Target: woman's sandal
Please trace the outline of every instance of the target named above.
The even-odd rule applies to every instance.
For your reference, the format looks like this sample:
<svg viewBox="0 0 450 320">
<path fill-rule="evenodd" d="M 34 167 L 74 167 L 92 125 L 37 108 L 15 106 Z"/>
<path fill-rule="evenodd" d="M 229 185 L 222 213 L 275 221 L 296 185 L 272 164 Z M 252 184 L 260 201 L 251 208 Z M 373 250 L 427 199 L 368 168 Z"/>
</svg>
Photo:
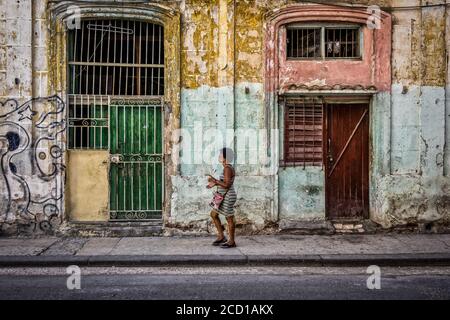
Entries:
<svg viewBox="0 0 450 320">
<path fill-rule="evenodd" d="M 230 244 L 227 242 L 225 243 L 224 243 L 219 247 L 226 249 L 231 248 L 235 248 L 236 246 L 235 242 L 234 244 Z"/>
<path fill-rule="evenodd" d="M 219 246 L 219 245 L 227 242 L 228 240 L 227 241 L 226 237 L 223 237 L 222 239 L 214 241 L 212 244 L 214 246 Z"/>
</svg>

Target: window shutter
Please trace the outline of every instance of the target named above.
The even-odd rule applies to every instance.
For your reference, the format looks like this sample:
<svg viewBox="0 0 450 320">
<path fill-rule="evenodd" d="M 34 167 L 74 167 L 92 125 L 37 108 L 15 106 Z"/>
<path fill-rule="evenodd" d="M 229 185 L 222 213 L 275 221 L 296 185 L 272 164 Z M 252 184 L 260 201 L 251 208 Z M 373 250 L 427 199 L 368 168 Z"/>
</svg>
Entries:
<svg viewBox="0 0 450 320">
<path fill-rule="evenodd" d="M 323 105 L 320 99 L 294 98 L 286 98 L 285 103 L 285 117 L 284 140 L 284 161 L 286 165 L 301 165 L 322 166 L 323 152 Z"/>
</svg>

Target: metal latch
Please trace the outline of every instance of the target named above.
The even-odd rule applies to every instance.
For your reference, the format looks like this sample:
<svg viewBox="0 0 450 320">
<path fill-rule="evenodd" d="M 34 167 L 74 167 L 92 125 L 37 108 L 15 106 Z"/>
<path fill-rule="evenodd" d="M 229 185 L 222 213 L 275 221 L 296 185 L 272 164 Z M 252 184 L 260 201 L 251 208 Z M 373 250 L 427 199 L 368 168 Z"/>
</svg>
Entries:
<svg viewBox="0 0 450 320">
<path fill-rule="evenodd" d="M 118 154 L 111 154 L 110 157 L 110 162 L 113 163 L 119 163 L 120 161 L 120 156 L 122 155 Z"/>
</svg>

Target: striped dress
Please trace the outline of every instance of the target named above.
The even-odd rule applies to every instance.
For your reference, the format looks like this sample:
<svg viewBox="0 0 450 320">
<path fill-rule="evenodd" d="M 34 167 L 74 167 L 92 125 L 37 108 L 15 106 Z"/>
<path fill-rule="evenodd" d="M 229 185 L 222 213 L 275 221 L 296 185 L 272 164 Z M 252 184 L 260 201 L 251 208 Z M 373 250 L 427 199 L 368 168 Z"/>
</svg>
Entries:
<svg viewBox="0 0 450 320">
<path fill-rule="evenodd" d="M 229 190 L 226 189 L 220 186 L 217 186 L 217 191 L 221 193 L 222 195 L 226 193 L 226 194 L 223 200 L 218 209 L 213 209 L 216 211 L 220 214 L 224 215 L 225 216 L 233 216 L 234 214 L 234 206 L 236 202 L 237 198 L 237 196 L 236 192 L 234 188 L 234 178 L 233 176 L 233 181 L 231 186 Z M 223 171 L 221 177 L 220 175 L 220 180 L 224 182 L 224 176 Z M 229 166 L 232 168 L 231 164 Z M 234 168 L 233 171 L 234 173 Z"/>
</svg>

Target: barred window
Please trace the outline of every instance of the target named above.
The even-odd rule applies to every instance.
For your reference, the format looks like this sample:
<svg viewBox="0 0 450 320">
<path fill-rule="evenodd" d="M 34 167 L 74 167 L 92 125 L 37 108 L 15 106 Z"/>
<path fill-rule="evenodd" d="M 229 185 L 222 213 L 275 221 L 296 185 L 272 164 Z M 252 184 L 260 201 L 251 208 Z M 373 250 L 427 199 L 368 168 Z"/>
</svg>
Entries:
<svg viewBox="0 0 450 320">
<path fill-rule="evenodd" d="M 287 49 L 288 57 L 293 58 L 321 58 L 321 28 L 288 28 L 287 31 Z"/>
<path fill-rule="evenodd" d="M 284 155 L 282 165 L 290 166 L 294 165 L 305 166 L 322 166 L 323 162 L 323 106 L 322 101 L 316 98 L 286 98 L 284 101 Z"/>
<path fill-rule="evenodd" d="M 361 58 L 361 41 L 360 37 L 361 29 L 359 26 L 331 26 L 323 25 L 318 27 L 314 27 L 299 25 L 292 25 L 287 27 L 286 42 L 287 59 L 357 59 Z"/>
<path fill-rule="evenodd" d="M 99 19 L 97 20 L 82 20 L 79 29 L 68 30 L 68 91 L 69 95 L 68 116 L 69 149 L 108 149 L 109 131 L 109 97 L 137 96 L 143 97 L 164 95 L 164 26 L 148 22 L 113 19 Z"/>
<path fill-rule="evenodd" d="M 326 58 L 356 58 L 360 57 L 359 32 L 359 28 L 326 28 L 325 30 Z"/>
<path fill-rule="evenodd" d="M 79 29 L 69 30 L 69 93 L 74 94 L 105 95 L 143 95 L 147 96 L 164 94 L 164 57 L 163 42 L 164 38 L 163 27 L 156 24 L 138 21 L 114 20 L 83 20 Z"/>
</svg>

